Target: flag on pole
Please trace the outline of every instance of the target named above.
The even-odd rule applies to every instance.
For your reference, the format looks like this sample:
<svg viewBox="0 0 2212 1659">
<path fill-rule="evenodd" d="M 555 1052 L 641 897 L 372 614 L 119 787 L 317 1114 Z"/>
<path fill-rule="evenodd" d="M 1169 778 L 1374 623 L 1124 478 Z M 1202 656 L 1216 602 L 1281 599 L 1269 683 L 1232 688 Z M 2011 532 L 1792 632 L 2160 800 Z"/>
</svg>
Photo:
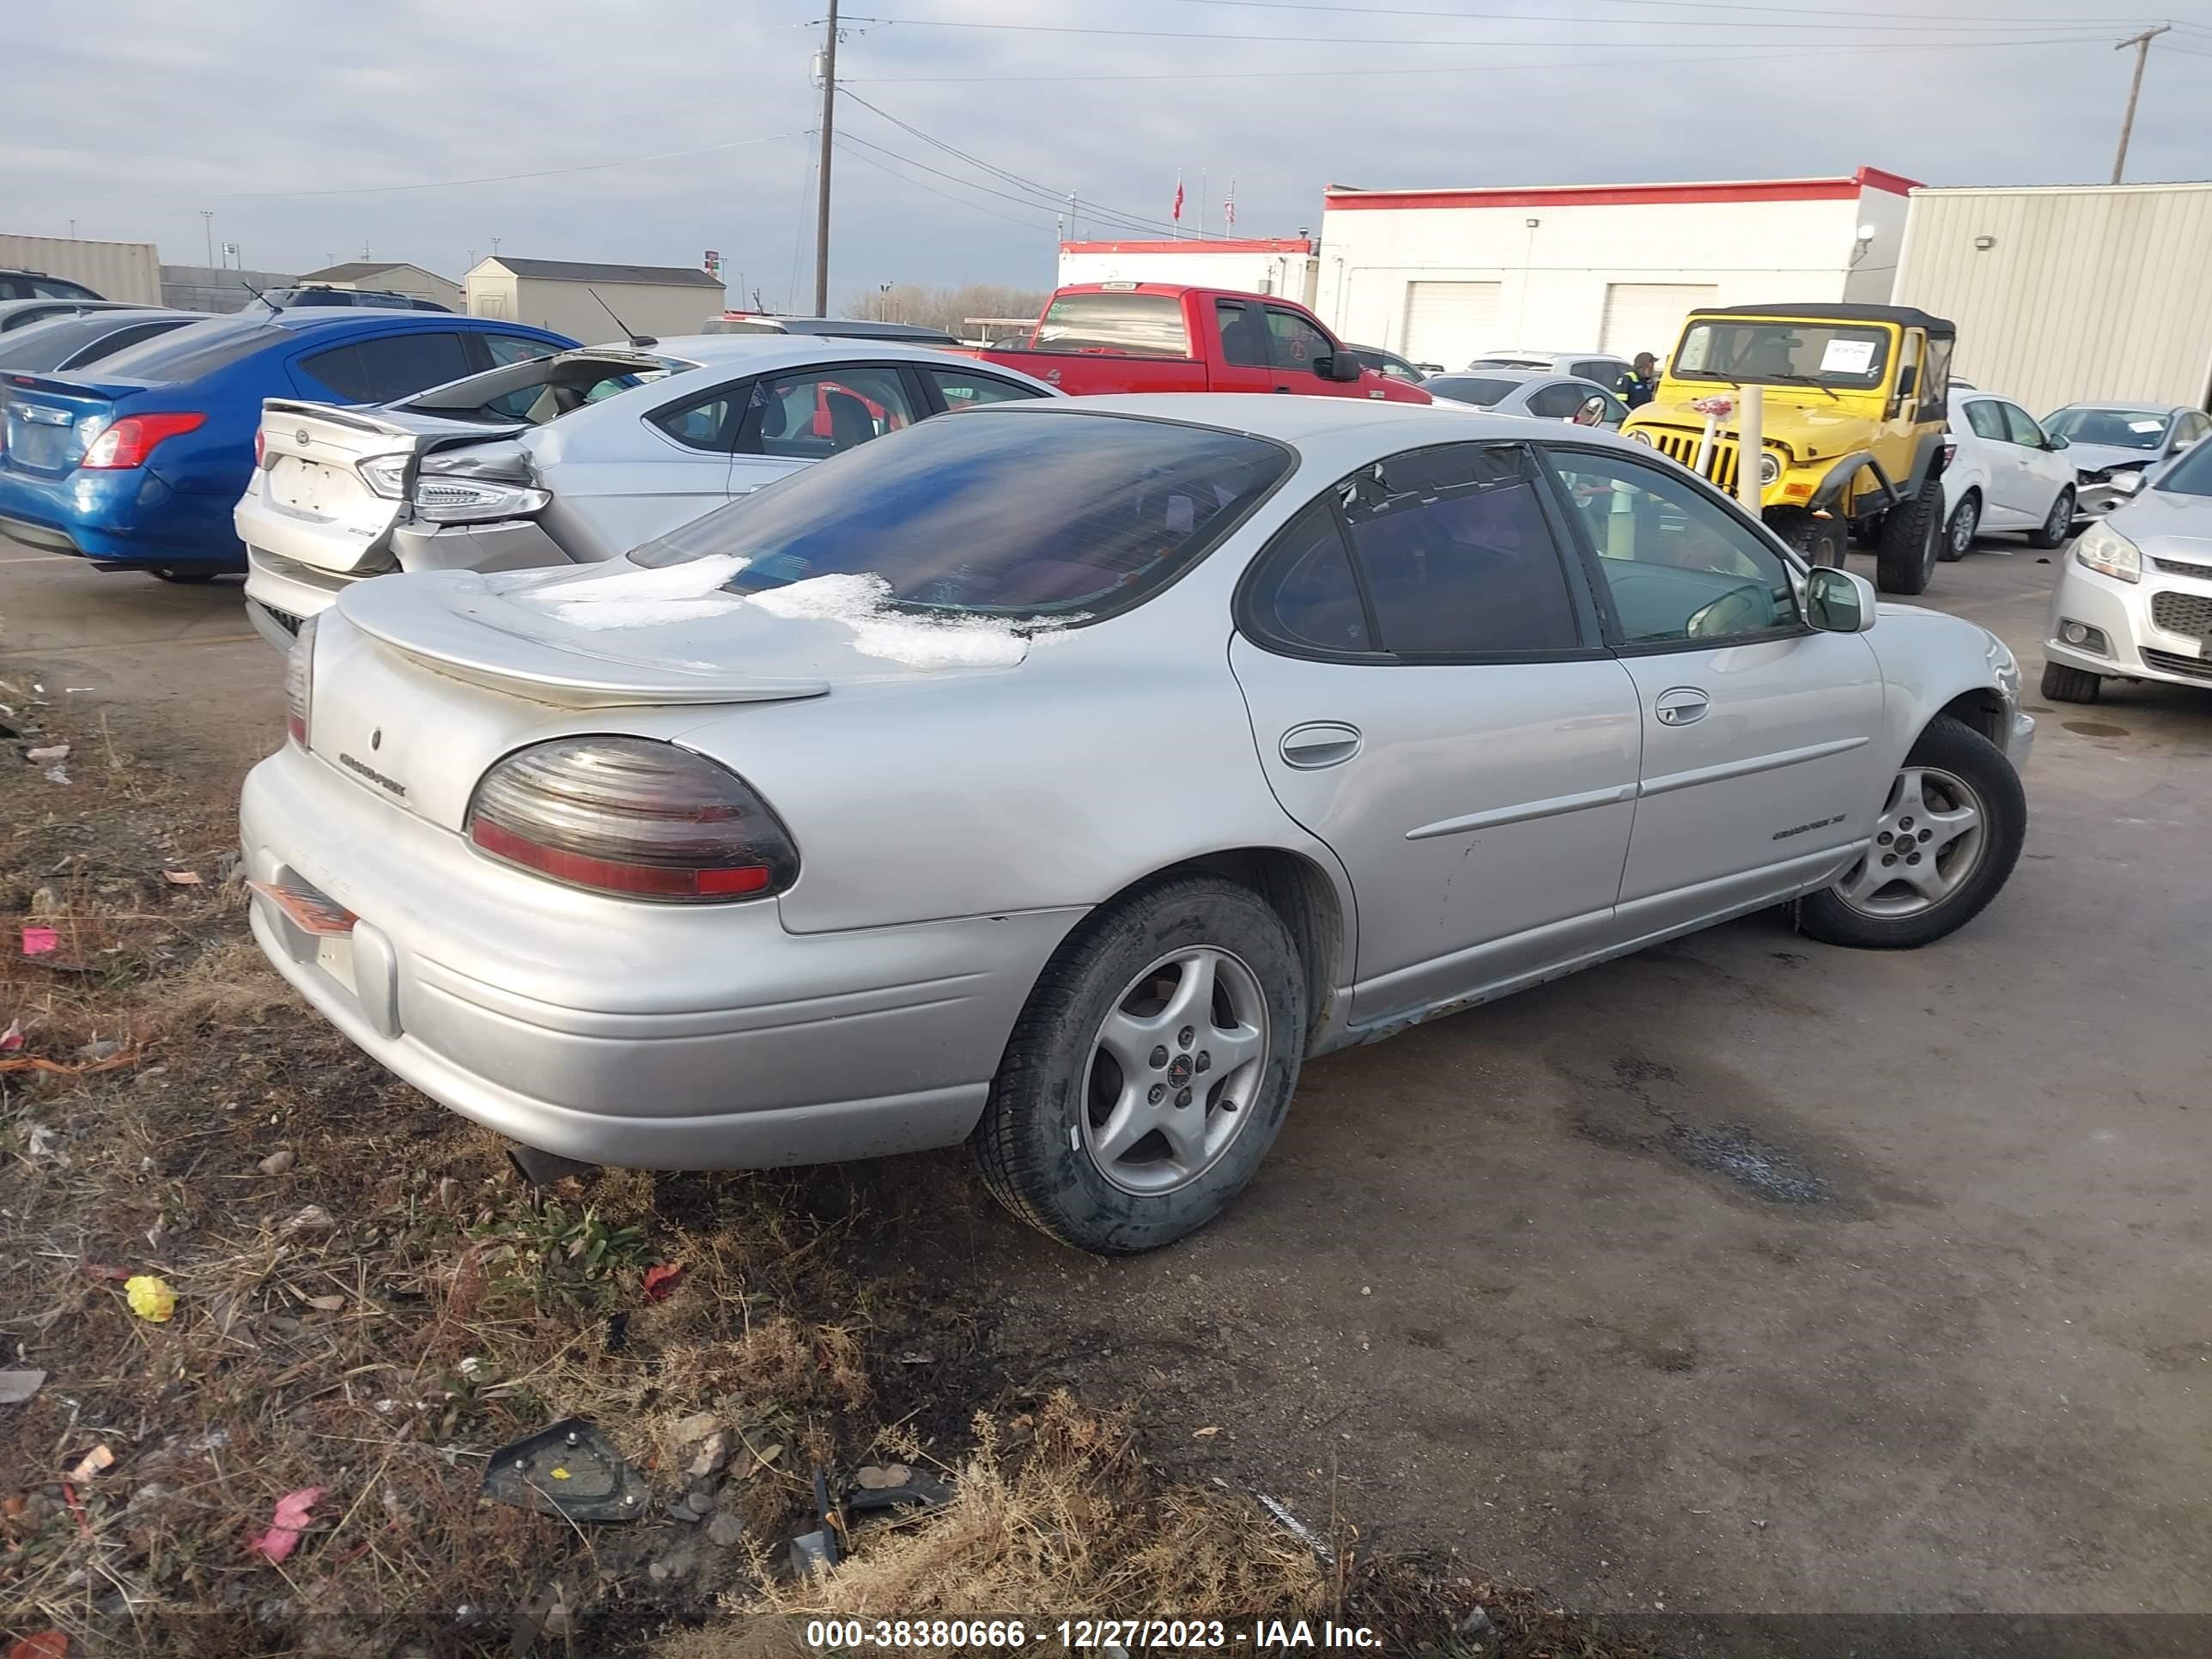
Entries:
<svg viewBox="0 0 2212 1659">
<path fill-rule="evenodd" d="M 1236 219 L 1236 210 L 1234 199 L 1236 183 L 1232 177 L 1224 207 L 1224 228 L 1233 228 Z"/>
<path fill-rule="evenodd" d="M 1179 171 L 1171 213 L 1171 219 L 1179 224 L 1184 202 L 1184 189 L 1182 177 Z"/>
</svg>

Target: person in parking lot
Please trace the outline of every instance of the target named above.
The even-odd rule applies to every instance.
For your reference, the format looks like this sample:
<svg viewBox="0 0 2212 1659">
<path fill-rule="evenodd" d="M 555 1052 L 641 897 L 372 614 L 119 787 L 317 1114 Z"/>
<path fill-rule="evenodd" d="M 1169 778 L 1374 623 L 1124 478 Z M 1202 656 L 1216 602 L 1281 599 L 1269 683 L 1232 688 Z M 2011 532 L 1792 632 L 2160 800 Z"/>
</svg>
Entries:
<svg viewBox="0 0 2212 1659">
<path fill-rule="evenodd" d="M 1621 395 L 1630 409 L 1633 410 L 1652 401 L 1656 398 L 1658 384 L 1658 374 L 1656 358 L 1652 353 L 1644 352 L 1636 356 L 1631 373 L 1623 378 Z"/>
</svg>

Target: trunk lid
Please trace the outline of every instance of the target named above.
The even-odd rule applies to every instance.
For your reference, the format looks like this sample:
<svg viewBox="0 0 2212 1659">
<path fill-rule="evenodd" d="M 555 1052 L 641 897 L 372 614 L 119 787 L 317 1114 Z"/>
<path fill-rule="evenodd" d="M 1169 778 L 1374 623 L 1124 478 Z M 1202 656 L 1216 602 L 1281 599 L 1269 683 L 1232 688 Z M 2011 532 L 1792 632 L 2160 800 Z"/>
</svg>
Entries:
<svg viewBox="0 0 2212 1659">
<path fill-rule="evenodd" d="M 92 441 L 115 418 L 117 398 L 144 388 L 138 384 L 83 382 L 27 374 L 0 374 L 0 417 L 4 419 L 4 444 L 0 444 L 0 462 L 30 475 L 48 478 L 64 475 L 76 467 Z"/>
<path fill-rule="evenodd" d="M 422 455 L 434 449 L 501 441 L 525 428 L 524 423 L 495 426 L 388 407 L 362 410 L 272 398 L 264 401 L 261 425 L 262 459 L 236 513 L 238 532 L 247 544 L 325 571 L 354 574 L 389 566 L 389 535 L 406 507 L 404 499 L 378 493 L 361 471 L 363 462 L 405 463 L 409 477 Z"/>
</svg>

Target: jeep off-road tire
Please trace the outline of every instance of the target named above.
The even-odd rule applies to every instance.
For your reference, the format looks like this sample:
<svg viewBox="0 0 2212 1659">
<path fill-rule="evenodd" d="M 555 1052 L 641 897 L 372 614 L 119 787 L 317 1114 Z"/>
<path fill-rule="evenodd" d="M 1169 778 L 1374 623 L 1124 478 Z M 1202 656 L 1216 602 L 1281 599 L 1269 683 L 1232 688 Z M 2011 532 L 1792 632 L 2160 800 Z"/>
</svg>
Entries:
<svg viewBox="0 0 2212 1659">
<path fill-rule="evenodd" d="M 1830 887 L 1797 901 L 1797 924 L 1806 934 L 1830 944 L 1866 949 L 1916 949 L 1954 933 L 1981 911 L 2003 886 L 2020 855 L 2026 824 L 2025 796 L 2017 774 L 2006 757 L 1988 739 L 1954 717 L 1938 715 L 1922 732 L 1892 783 L 1867 854 Z"/>
<path fill-rule="evenodd" d="M 2098 701 L 2104 678 L 2093 672 L 2057 662 L 2045 662 L 2041 680 L 2042 695 L 2051 701 L 2072 703 L 2091 703 Z"/>
<path fill-rule="evenodd" d="M 1767 514 L 1768 526 L 1812 567 L 1844 568 L 1848 549 L 1846 526 L 1842 520 L 1800 508 L 1778 508 Z"/>
<path fill-rule="evenodd" d="M 1876 587 L 1882 592 L 1914 597 L 1925 592 L 1938 562 L 1944 526 L 1940 482 L 1933 475 L 1923 478 L 1913 498 L 1887 511 L 1876 551 Z"/>
<path fill-rule="evenodd" d="M 1215 877 L 1184 875 L 1136 890 L 1091 918 L 1062 945 L 1043 970 L 1016 1024 L 970 1145 L 987 1186 L 1016 1215 L 1070 1246 L 1103 1255 L 1137 1254 L 1170 1243 L 1215 1218 L 1248 1184 L 1278 1133 L 1297 1081 L 1305 1045 L 1308 994 L 1304 964 L 1282 917 L 1252 890 Z M 1212 989 L 1203 1009 L 1190 1012 L 1176 998 L 1200 971 Z M 1127 1140 L 1129 1123 L 1161 1125 Z"/>
</svg>

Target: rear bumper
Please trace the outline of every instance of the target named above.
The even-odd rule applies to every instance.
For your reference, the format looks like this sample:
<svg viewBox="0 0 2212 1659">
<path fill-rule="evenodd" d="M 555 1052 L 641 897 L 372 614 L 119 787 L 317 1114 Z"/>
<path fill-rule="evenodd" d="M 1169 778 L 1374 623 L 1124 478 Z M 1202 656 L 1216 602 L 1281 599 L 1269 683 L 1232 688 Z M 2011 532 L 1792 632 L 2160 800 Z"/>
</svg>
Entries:
<svg viewBox="0 0 2212 1659">
<path fill-rule="evenodd" d="M 1041 969 L 1079 912 L 1049 911 L 811 935 L 787 933 L 774 902 L 708 908 L 651 905 L 582 895 L 481 858 L 457 835 L 426 823 L 290 746 L 256 767 L 243 791 L 241 827 L 248 874 L 258 881 L 305 880 L 356 913 L 354 941 L 326 951 L 268 898 L 254 896 L 252 933 L 280 974 L 352 1041 L 407 1081 L 463 1115 L 531 1146 L 588 1162 L 656 1169 L 766 1167 L 893 1154 L 957 1143 L 974 1127 L 1014 1021 Z"/>
<path fill-rule="evenodd" d="M 326 609 L 360 577 L 324 571 L 251 544 L 246 548 L 247 574 L 246 590 L 249 617 L 264 638 L 280 650 L 288 650 L 301 623 Z"/>
<path fill-rule="evenodd" d="M 55 478 L 34 475 L 0 463 L 0 530 L 25 544 L 80 556 L 100 563 L 144 567 L 187 566 L 222 571 L 242 568 L 242 551 L 232 534 L 226 513 L 216 509 L 215 498 L 175 489 L 152 467 L 105 471 L 75 471 Z"/>
</svg>

